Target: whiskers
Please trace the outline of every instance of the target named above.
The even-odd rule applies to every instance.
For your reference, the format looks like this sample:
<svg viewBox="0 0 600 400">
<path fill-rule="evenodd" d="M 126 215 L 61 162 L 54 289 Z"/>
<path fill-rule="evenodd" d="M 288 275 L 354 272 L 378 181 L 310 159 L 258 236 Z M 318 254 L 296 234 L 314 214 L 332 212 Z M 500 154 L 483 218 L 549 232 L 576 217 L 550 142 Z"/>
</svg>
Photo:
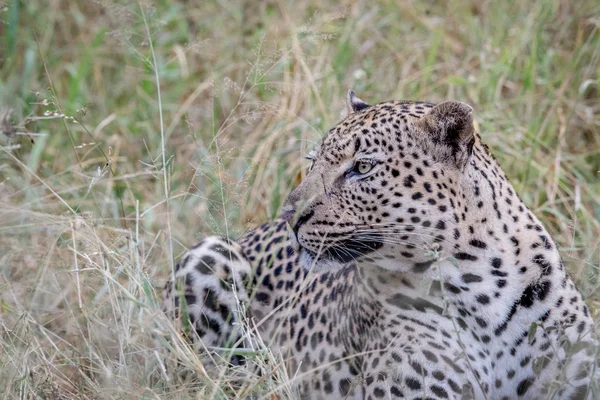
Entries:
<svg viewBox="0 0 600 400">
<path fill-rule="evenodd" d="M 355 225 L 354 235 L 367 235 L 375 237 L 379 237 L 383 240 L 392 240 L 399 241 L 399 244 L 407 244 L 414 243 L 413 239 L 421 239 L 420 244 L 428 244 L 433 238 L 433 242 L 442 244 L 446 243 L 450 243 L 445 237 L 442 230 L 434 227 L 429 227 L 419 226 L 415 224 L 395 223 L 382 223 L 378 224 L 365 224 Z"/>
<path fill-rule="evenodd" d="M 444 244 L 450 243 L 440 229 L 413 224 L 399 223 L 377 223 L 373 224 L 357 224 L 352 226 L 344 225 L 344 233 L 336 232 L 322 232 L 322 247 L 318 253 L 319 257 L 331 257 L 343 261 L 353 260 L 365 255 L 371 255 L 375 257 L 388 258 L 397 254 L 389 254 L 389 249 L 381 250 L 385 246 L 392 247 L 399 246 L 398 255 L 407 250 L 422 249 L 426 254 L 437 253 Z"/>
</svg>

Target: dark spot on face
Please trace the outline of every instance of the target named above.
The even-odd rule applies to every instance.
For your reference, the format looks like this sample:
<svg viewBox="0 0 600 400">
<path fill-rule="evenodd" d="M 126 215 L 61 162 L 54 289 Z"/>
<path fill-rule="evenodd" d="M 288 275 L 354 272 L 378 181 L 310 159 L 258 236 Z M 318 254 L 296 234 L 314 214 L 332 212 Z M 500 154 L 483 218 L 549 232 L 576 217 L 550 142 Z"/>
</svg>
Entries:
<svg viewBox="0 0 600 400">
<path fill-rule="evenodd" d="M 450 292 L 454 294 L 458 294 L 461 293 L 461 289 L 458 287 L 448 282 L 444 282 L 444 288 Z"/>
<path fill-rule="evenodd" d="M 441 371 L 437 370 L 433 372 L 432 375 L 434 378 L 440 381 L 443 381 L 445 378 L 445 374 Z"/>
<path fill-rule="evenodd" d="M 494 257 L 496 258 L 492 258 L 491 263 L 492 267 L 497 269 L 501 267 L 502 265 L 502 260 L 500 258 Z"/>
<path fill-rule="evenodd" d="M 415 391 L 420 390 L 421 388 L 421 383 L 416 379 L 412 379 L 414 378 L 407 377 L 405 380 L 406 385 L 411 389 Z"/>
<path fill-rule="evenodd" d="M 411 174 L 404 179 L 403 185 L 408 188 L 412 188 L 414 183 L 416 183 L 416 181 L 415 179 Z"/>
<path fill-rule="evenodd" d="M 422 350 L 422 352 L 426 359 L 427 359 L 432 362 L 436 363 L 438 362 L 438 358 L 431 352 L 427 350 Z"/>
<path fill-rule="evenodd" d="M 486 243 L 482 241 L 476 239 L 472 239 L 469 243 L 471 246 L 476 247 L 482 249 L 486 249 L 487 247 Z"/>
<path fill-rule="evenodd" d="M 444 399 L 448 398 L 448 394 L 446 390 L 443 388 L 439 386 L 435 385 L 431 385 L 430 388 L 430 389 L 434 394 L 440 398 Z"/>
<path fill-rule="evenodd" d="M 464 394 L 462 388 L 459 387 L 458 384 L 451 379 L 448 379 L 447 381 L 449 385 L 453 392 L 454 392 L 461 395 Z"/>
<path fill-rule="evenodd" d="M 454 253 L 454 258 L 456 258 L 458 260 L 477 261 L 475 260 L 479 259 L 475 256 L 464 252 Z"/>
<path fill-rule="evenodd" d="M 429 269 L 433 263 L 435 261 L 425 261 L 427 262 L 415 263 L 413 266 L 413 272 L 418 273 L 422 273 Z"/>
<path fill-rule="evenodd" d="M 396 398 L 404 398 L 404 394 L 403 393 L 398 387 L 394 386 L 392 386 L 390 390 L 390 393 Z"/>
<path fill-rule="evenodd" d="M 270 298 L 269 294 L 265 292 L 258 292 L 256 295 L 256 300 L 262 303 L 266 303 L 265 304 L 269 302 Z"/>
<path fill-rule="evenodd" d="M 519 382 L 519 383 L 517 387 L 517 391 L 516 391 L 518 396 L 522 396 L 526 394 L 526 393 L 533 383 L 535 379 L 533 377 L 529 377 Z"/>
<path fill-rule="evenodd" d="M 462 275 L 462 280 L 466 283 L 482 282 L 483 280 L 483 278 L 481 276 L 470 273 L 466 273 Z"/>
</svg>

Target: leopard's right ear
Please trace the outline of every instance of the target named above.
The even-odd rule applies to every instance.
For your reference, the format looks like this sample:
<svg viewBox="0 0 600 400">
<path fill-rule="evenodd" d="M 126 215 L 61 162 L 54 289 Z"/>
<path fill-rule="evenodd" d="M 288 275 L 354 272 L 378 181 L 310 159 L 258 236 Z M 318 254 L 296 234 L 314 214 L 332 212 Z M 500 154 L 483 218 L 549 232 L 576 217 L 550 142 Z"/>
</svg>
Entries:
<svg viewBox="0 0 600 400">
<path fill-rule="evenodd" d="M 366 108 L 370 107 L 370 105 L 366 103 L 355 95 L 355 93 L 352 89 L 348 91 L 347 96 L 347 102 L 348 114 L 351 114 L 362 110 Z"/>
<path fill-rule="evenodd" d="M 446 101 L 433 107 L 430 112 L 420 119 L 417 124 L 425 133 L 433 145 L 433 149 L 434 153 L 439 160 L 450 161 L 460 168 L 464 167 L 468 160 L 471 154 L 475 139 L 475 130 L 473 122 L 473 108 L 469 105 L 465 103 L 457 101 Z"/>
</svg>

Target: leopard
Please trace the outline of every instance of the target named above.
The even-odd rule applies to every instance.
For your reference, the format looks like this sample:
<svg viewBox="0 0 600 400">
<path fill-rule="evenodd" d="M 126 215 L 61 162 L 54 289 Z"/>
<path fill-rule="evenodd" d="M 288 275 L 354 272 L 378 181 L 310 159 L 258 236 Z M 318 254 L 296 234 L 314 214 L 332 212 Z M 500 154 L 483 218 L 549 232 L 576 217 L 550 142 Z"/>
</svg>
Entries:
<svg viewBox="0 0 600 400">
<path fill-rule="evenodd" d="M 165 285 L 164 308 L 174 318 L 186 318 L 190 328 L 187 335 L 204 349 L 222 349 L 227 343 L 244 348 L 243 326 L 251 326 L 270 350 L 281 355 L 292 384 L 294 399 L 591 399 L 596 343 L 592 314 L 561 259 L 558 246 L 545 227 L 521 199 L 476 129 L 472 106 L 454 99 L 438 103 L 392 100 L 370 106 L 350 90 L 347 96 L 348 115 L 326 133 L 319 145 L 306 156 L 311 161 L 305 176 L 287 197 L 278 218 L 253 229 L 237 240 L 210 235 L 189 250 L 176 266 L 175 277 Z M 230 362 L 244 365 L 244 357 L 234 355 Z"/>
</svg>

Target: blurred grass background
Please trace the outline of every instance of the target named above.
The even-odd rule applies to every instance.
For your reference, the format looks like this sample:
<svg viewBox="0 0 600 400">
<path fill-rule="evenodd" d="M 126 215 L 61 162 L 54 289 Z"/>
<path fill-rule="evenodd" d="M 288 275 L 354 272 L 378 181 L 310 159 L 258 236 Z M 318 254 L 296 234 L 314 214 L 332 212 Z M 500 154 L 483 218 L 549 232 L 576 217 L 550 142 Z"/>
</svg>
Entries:
<svg viewBox="0 0 600 400">
<path fill-rule="evenodd" d="M 211 234 L 234 236 L 276 215 L 286 195 L 302 177 L 304 155 L 343 114 L 345 92 L 351 87 L 368 103 L 399 99 L 438 101 L 455 98 L 472 104 L 480 132 L 525 201 L 543 221 L 559 244 L 566 263 L 598 319 L 600 304 L 597 279 L 600 260 L 600 4 L 595 0 L 421 1 L 201 1 L 10 0 L 0 3 L 0 398 L 187 398 L 193 385 L 178 385 L 171 369 L 166 370 L 153 344 L 152 335 L 174 334 L 162 321 L 158 306 L 161 286 L 170 273 L 172 262 L 199 238 Z M 282 388 L 281 377 L 265 390 L 268 372 L 248 378 L 248 386 L 262 394 Z M 178 358 L 202 377 L 203 369 L 194 355 L 179 342 Z M 202 396 L 226 397 L 234 392 L 225 375 Z"/>
</svg>

